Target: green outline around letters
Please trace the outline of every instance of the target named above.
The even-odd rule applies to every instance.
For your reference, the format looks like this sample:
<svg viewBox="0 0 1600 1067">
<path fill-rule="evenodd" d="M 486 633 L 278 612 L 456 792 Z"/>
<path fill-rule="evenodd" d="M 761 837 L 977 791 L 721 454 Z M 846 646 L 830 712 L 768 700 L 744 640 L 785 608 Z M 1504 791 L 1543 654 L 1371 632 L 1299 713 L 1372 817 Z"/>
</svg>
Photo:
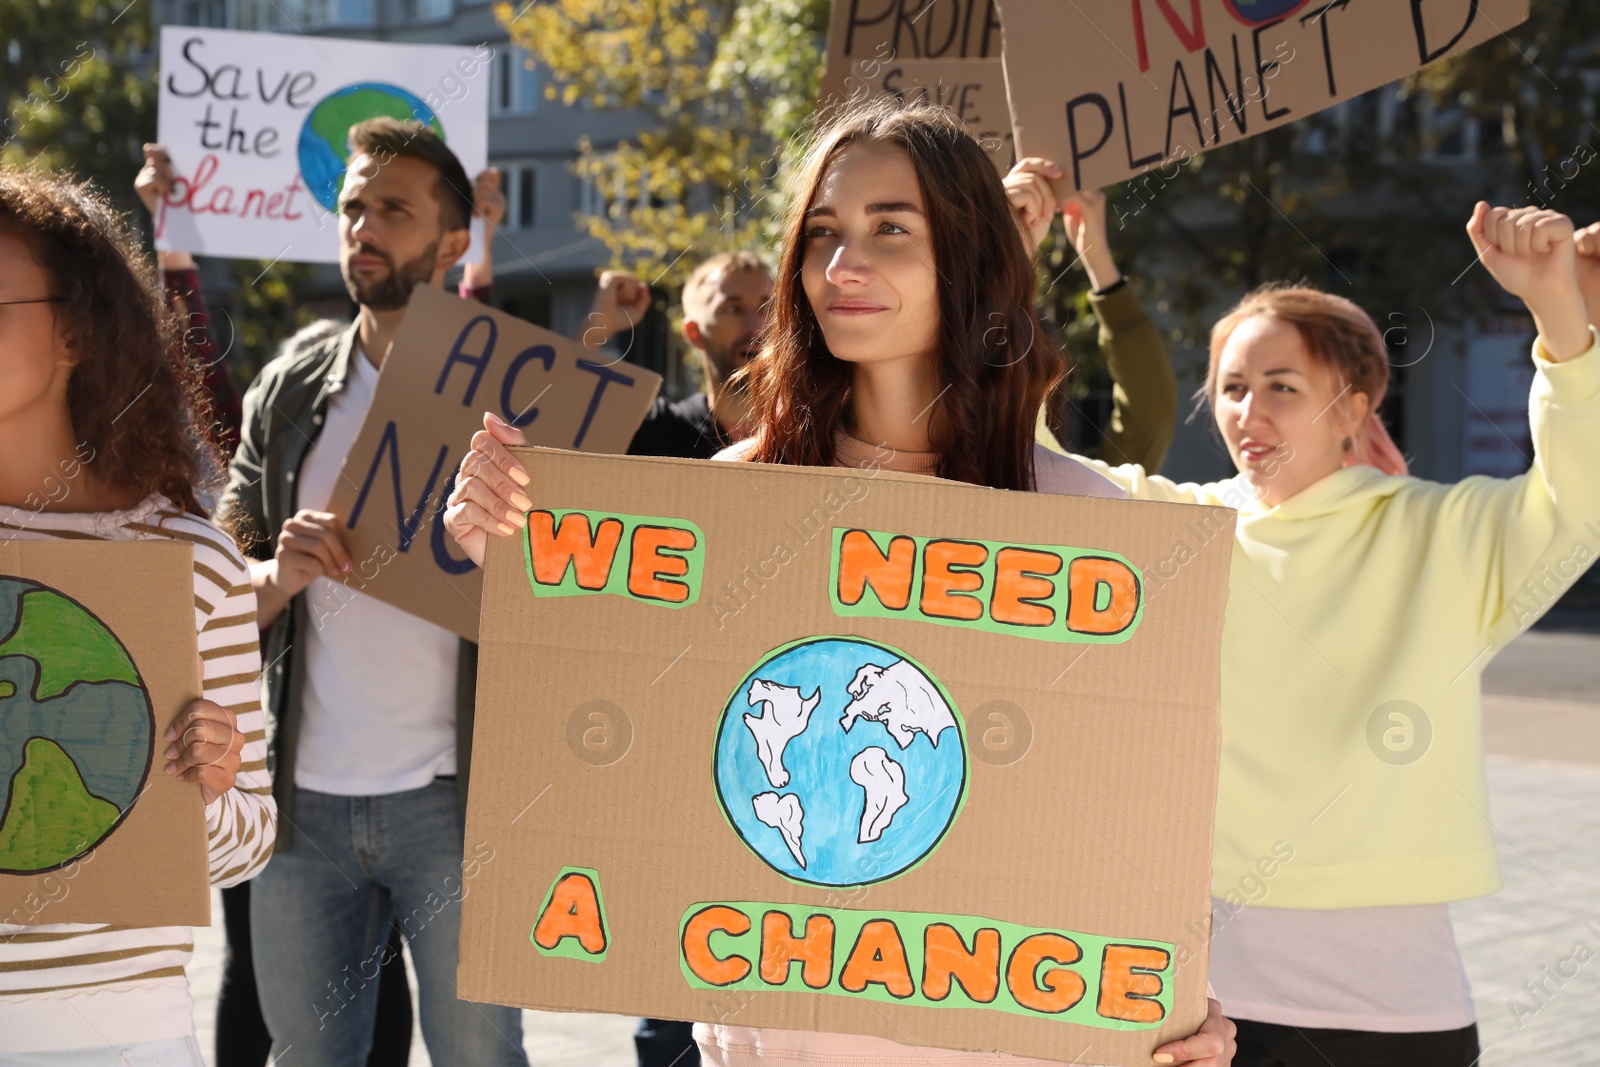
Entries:
<svg viewBox="0 0 1600 1067">
<path fill-rule="evenodd" d="M 1038 1019 L 1049 1019 L 1119 1031 L 1157 1029 L 1170 1017 L 1177 966 L 1176 945 L 1151 939 L 1109 937 L 1060 929 L 1037 928 L 972 916 L 851 909 L 743 901 L 708 901 L 691 904 L 679 920 L 677 954 L 681 972 L 690 988 L 721 991 L 793 991 L 931 1008 L 988 1009 Z M 976 929 L 991 928 L 1000 931 L 999 980 L 996 998 L 988 1003 L 971 999 L 958 981 L 953 981 L 949 995 L 944 1000 L 929 1000 L 922 994 L 923 930 L 933 923 L 947 923 L 958 931 L 965 945 L 972 945 Z M 1083 977 L 1086 991 L 1077 1004 L 1057 1015 L 1024 1008 L 1009 994 L 1005 971 L 1013 950 L 1025 937 L 1042 933 L 1060 934 L 1073 940 L 1083 952 L 1079 962 L 1064 966 Z M 819 989 L 804 985 L 799 967 L 790 964 L 783 985 L 769 985 L 760 978 L 759 947 L 762 914 L 774 910 L 788 915 L 791 929 L 804 929 L 807 917 L 826 914 L 835 924 L 833 968 L 827 986 Z M 1168 967 L 1157 973 L 1162 979 L 1162 992 L 1150 999 L 1162 1006 L 1163 1019 L 1153 1022 L 1131 1022 L 1098 1014 L 1099 986 L 1105 951 L 1110 944 L 1160 949 L 1168 954 Z M 897 998 L 880 985 L 869 985 L 859 994 L 840 988 L 838 978 L 863 924 L 877 918 L 893 922 L 900 933 L 914 987 L 911 997 Z M 706 908 L 720 905 L 738 911 L 751 920 L 751 930 L 742 935 L 717 932 L 720 959 L 738 948 L 751 965 L 748 975 L 721 987 L 704 982 L 691 972 L 683 953 L 684 932 L 689 919 Z M 907 930 L 916 930 L 917 936 L 908 939 Z M 1045 960 L 1035 974 L 1051 965 Z"/>
<path fill-rule="evenodd" d="M 559 957 L 599 963 L 604 961 L 611 945 L 611 930 L 605 908 L 599 873 L 593 869 L 569 866 L 563 866 L 553 879 L 536 914 L 535 921 L 530 930 L 529 940 L 536 950 L 546 957 Z M 599 954 L 593 954 L 582 948 L 575 935 L 564 935 L 554 948 L 546 949 L 533 938 L 539 919 L 543 917 L 549 905 L 556 887 L 571 873 L 586 876 L 594 888 L 602 932 L 605 939 L 605 947 Z"/>
<path fill-rule="evenodd" d="M 828 585 L 828 596 L 834 614 L 841 617 L 870 617 L 958 627 L 1057 643 L 1116 644 L 1129 640 L 1141 624 L 1145 603 L 1145 579 L 1140 569 L 1120 553 L 1097 549 L 990 541 L 969 538 L 931 537 L 835 526 L 832 531 Z M 1087 557 L 1112 559 L 1129 567 L 1139 587 L 1139 602 L 1132 620 L 1118 633 L 1102 635 L 1081 634 L 1065 628 L 1066 589 L 1063 582 L 1056 581 L 1056 592 L 1048 602 L 1056 614 L 1056 620 L 1050 627 L 1029 627 L 997 622 L 990 617 L 987 599 L 993 598 L 996 553 L 1003 548 L 1025 549 L 1058 555 L 1064 563 L 1056 578 L 1064 578 L 1074 560 Z M 893 537 L 910 537 L 916 546 L 912 583 L 913 595 L 904 610 L 892 610 L 883 606 L 868 588 L 857 605 L 844 606 L 838 598 L 838 572 L 840 545 L 845 534 L 855 529 L 868 534 L 882 552 Z M 916 595 L 922 570 L 923 551 L 928 543 L 939 539 L 984 545 L 988 551 L 986 561 L 974 571 L 984 577 L 980 592 L 973 598 L 986 600 L 982 617 L 974 621 L 927 617 L 918 609 Z"/>
<path fill-rule="evenodd" d="M 794 639 L 766 653 L 743 676 L 724 702 L 711 752 L 712 783 L 719 809 L 735 838 L 772 872 L 797 885 L 827 889 L 845 889 L 885 882 L 909 873 L 919 867 L 936 852 L 963 811 L 970 787 L 972 767 L 963 714 L 941 679 L 916 658 L 894 647 L 869 638 L 844 634 L 829 634 Z M 737 695 L 747 688 L 756 673 L 764 664 L 798 646 L 829 640 L 843 641 L 875 647 L 911 663 L 938 688 L 954 718 L 961 740 L 963 773 L 960 793 L 956 804 L 943 830 L 915 862 L 896 872 L 882 877 L 841 885 L 798 878 L 773 866 L 750 845 L 731 818 L 717 778 L 717 752 L 723 727 L 727 721 L 727 709 Z"/>
<path fill-rule="evenodd" d="M 533 508 L 523 514 L 525 518 L 535 511 L 548 511 L 553 517 L 554 528 L 569 514 L 582 514 L 588 517 L 591 537 L 602 519 L 620 519 L 624 528 L 618 546 L 618 558 L 629 549 L 634 529 L 640 526 L 661 526 L 691 530 L 696 538 L 696 547 L 686 552 L 671 550 L 667 553 L 687 561 L 687 573 L 678 580 L 689 587 L 689 595 L 685 601 L 676 603 L 635 596 L 629 591 L 627 583 L 627 566 L 618 567 L 614 558 L 605 587 L 597 590 L 580 588 L 576 582 L 575 567 L 569 562 L 560 585 L 550 587 L 535 580 L 531 556 L 531 537 L 528 526 L 524 526 L 521 535 L 526 574 L 533 594 L 540 598 L 588 595 L 616 595 L 636 602 L 677 609 L 697 603 L 704 573 L 705 535 L 696 524 L 686 519 L 636 515 L 581 509 Z"/>
</svg>

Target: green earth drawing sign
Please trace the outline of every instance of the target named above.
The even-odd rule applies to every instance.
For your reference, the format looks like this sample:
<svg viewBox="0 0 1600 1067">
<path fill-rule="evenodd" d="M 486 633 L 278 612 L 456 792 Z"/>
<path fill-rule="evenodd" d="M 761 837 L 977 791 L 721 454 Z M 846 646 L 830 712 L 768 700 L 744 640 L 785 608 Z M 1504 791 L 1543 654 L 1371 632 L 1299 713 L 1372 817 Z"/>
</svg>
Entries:
<svg viewBox="0 0 1600 1067">
<path fill-rule="evenodd" d="M 5 790 L 0 805 L 0 874 L 36 874 L 62 867 L 93 849 L 118 827 L 141 793 L 152 762 L 155 722 L 149 692 L 124 644 L 96 615 L 72 598 L 43 584 L 14 576 L 0 575 L 0 782 Z"/>
</svg>

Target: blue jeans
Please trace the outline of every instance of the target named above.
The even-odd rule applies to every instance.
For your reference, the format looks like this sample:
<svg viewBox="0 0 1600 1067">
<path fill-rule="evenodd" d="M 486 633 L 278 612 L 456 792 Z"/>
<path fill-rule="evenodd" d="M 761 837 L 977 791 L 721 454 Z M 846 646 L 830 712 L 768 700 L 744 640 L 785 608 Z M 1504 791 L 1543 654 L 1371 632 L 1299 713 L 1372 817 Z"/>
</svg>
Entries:
<svg viewBox="0 0 1600 1067">
<path fill-rule="evenodd" d="M 392 917 L 399 923 L 409 945 L 417 977 L 421 1028 L 432 1062 L 440 1067 L 526 1067 L 519 1009 L 459 1001 L 455 984 L 460 942 L 460 900 L 470 888 L 462 879 L 463 823 L 455 782 L 440 779 L 421 789 L 381 796 L 346 798 L 297 789 L 293 851 L 275 854 L 251 887 L 251 935 L 261 1007 L 278 1057 L 291 1049 L 294 1067 L 357 1067 L 365 1063 L 372 1038 L 379 972 L 389 953 L 387 938 Z"/>
</svg>

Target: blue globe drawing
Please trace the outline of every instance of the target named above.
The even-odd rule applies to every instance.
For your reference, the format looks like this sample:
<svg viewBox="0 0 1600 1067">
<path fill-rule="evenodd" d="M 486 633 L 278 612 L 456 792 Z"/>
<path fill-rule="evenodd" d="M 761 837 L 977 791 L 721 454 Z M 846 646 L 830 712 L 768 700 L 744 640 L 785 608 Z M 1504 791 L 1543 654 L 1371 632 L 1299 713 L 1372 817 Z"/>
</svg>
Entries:
<svg viewBox="0 0 1600 1067">
<path fill-rule="evenodd" d="M 899 650 L 854 637 L 818 637 L 792 642 L 770 652 L 743 678 L 725 704 L 717 735 L 713 764 L 719 801 L 736 834 L 775 871 L 795 881 L 824 886 L 856 886 L 890 879 L 916 866 L 935 849 L 953 823 L 964 801 L 968 770 L 964 726 L 953 701 L 933 674 Z"/>
<path fill-rule="evenodd" d="M 1310 0 L 1226 0 L 1229 10 L 1240 22 L 1253 27 L 1262 26 L 1286 18 L 1307 4 Z"/>
<path fill-rule="evenodd" d="M 324 97 L 312 107 L 303 123 L 298 143 L 298 159 L 302 177 L 311 195 L 329 211 L 335 210 L 349 160 L 347 138 L 350 128 L 360 122 L 374 117 L 389 117 L 407 121 L 416 120 L 424 123 L 443 139 L 444 130 L 434 111 L 416 95 L 396 85 L 376 82 L 362 82 L 347 86 Z"/>
</svg>

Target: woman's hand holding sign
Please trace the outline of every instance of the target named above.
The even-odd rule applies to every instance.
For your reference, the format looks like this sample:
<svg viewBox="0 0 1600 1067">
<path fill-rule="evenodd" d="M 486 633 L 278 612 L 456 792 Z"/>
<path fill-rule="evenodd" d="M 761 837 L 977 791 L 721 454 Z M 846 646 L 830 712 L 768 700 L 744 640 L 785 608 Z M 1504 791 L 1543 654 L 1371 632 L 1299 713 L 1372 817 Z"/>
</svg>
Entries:
<svg viewBox="0 0 1600 1067">
<path fill-rule="evenodd" d="M 1154 1062 L 1159 1064 L 1182 1065 L 1189 1067 L 1228 1067 L 1235 1053 L 1236 1025 L 1223 1015 L 1219 1001 L 1209 998 L 1207 1018 L 1199 1031 L 1188 1038 L 1161 1046 L 1154 1054 Z"/>
<path fill-rule="evenodd" d="M 204 802 L 208 805 L 234 786 L 246 737 L 237 727 L 234 713 L 216 702 L 202 699 L 191 703 L 166 731 L 165 738 L 170 743 L 163 753 L 168 762 L 164 772 L 186 782 L 195 782 L 200 785 Z"/>
<path fill-rule="evenodd" d="M 526 446 L 527 440 L 523 432 L 490 412 L 484 415 L 484 429 L 473 436 L 471 449 L 463 459 L 444 515 L 447 530 L 470 559 L 479 566 L 483 566 L 488 535 L 507 536 L 526 524 L 526 513 L 533 504 L 522 488 L 528 485 L 530 478 L 523 466 L 508 451 L 507 446 Z"/>
</svg>

